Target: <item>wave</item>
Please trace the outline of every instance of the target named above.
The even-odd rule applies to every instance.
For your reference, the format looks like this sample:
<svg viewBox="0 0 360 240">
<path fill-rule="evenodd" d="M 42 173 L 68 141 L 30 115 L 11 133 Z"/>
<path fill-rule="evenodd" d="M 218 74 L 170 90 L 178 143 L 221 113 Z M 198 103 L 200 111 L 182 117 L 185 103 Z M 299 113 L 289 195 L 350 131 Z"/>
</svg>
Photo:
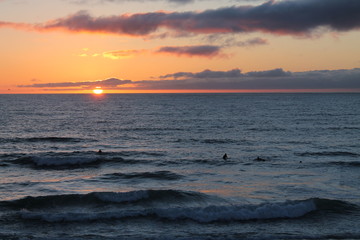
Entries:
<svg viewBox="0 0 360 240">
<path fill-rule="evenodd" d="M 162 127 L 135 127 L 133 128 L 123 128 L 120 130 L 125 131 L 131 131 L 129 132 L 138 131 L 152 131 L 156 132 L 169 131 L 181 131 L 185 130 L 182 128 L 178 128 Z"/>
<path fill-rule="evenodd" d="M 222 144 L 237 143 L 238 141 L 230 139 L 206 139 L 201 141 L 203 142 L 201 143 L 212 144 Z"/>
<path fill-rule="evenodd" d="M 298 218 L 316 210 L 316 206 L 313 200 L 306 200 L 304 201 L 296 201 L 281 203 L 271 203 L 259 205 L 212 205 L 204 207 L 184 207 L 162 208 L 128 209 L 128 210 L 118 209 L 114 211 L 90 212 L 81 211 L 77 212 L 70 211 L 66 212 L 33 212 L 25 210 L 21 211 L 21 218 L 29 220 L 38 220 L 48 222 L 63 222 L 96 221 L 148 217 L 153 217 L 165 220 L 190 220 L 201 223 L 239 221 L 258 220 L 292 218 Z"/>
<path fill-rule="evenodd" d="M 102 179 L 108 179 L 112 180 L 121 179 L 146 179 L 165 180 L 177 180 L 183 178 L 183 176 L 169 171 L 157 171 L 155 172 L 143 172 L 123 173 L 113 173 L 102 176 Z"/>
<path fill-rule="evenodd" d="M 223 138 L 218 138 L 200 139 L 195 139 L 193 138 L 189 139 L 178 139 L 173 142 L 179 143 L 186 142 L 184 143 L 193 142 L 198 143 L 196 142 L 207 144 L 248 144 L 252 143 L 248 140 L 238 140 Z"/>
<path fill-rule="evenodd" d="M 61 143 L 72 143 L 81 142 L 85 140 L 85 139 L 69 137 L 27 137 L 25 138 L 8 138 L 10 139 L 5 138 L 1 138 L 0 141 L 1 143 L 14 142 L 12 143 L 31 142 L 42 142 Z"/>
<path fill-rule="evenodd" d="M 278 219 L 290 219 L 302 217 L 310 213 L 323 212 L 341 214 L 348 214 L 354 211 L 358 211 L 359 207 L 344 201 L 314 198 L 309 199 L 252 205 L 236 204 L 227 202 L 223 199 L 216 199 L 216 201 L 212 201 L 213 196 L 197 192 L 190 192 L 174 190 L 138 190 L 140 191 L 120 192 L 97 192 L 86 194 L 76 194 L 32 197 L 28 197 L 17 200 L 0 202 L 0 206 L 8 208 L 16 211 L 16 215 L 25 220 L 33 220 L 49 222 L 79 222 L 112 220 L 116 219 L 121 220 L 139 218 L 152 218 L 177 221 L 180 220 L 188 220 L 202 223 Z"/>
<path fill-rule="evenodd" d="M 333 130 L 359 130 L 360 128 L 358 127 L 329 127 L 324 129 Z"/>
<path fill-rule="evenodd" d="M 234 158 L 230 158 L 226 160 L 222 159 L 222 155 L 216 158 L 210 159 L 183 159 L 169 160 L 165 160 L 157 161 L 155 162 L 157 166 L 161 167 L 165 166 L 167 167 L 170 165 L 178 165 L 182 166 L 187 165 L 192 165 L 197 164 L 214 166 L 218 166 L 235 165 L 239 164 L 239 160 L 238 160 Z"/>
<path fill-rule="evenodd" d="M 57 195 L 39 196 L 35 197 L 31 196 L 16 200 L 0 202 L 0 206 L 14 209 L 43 210 L 51 209 L 55 207 L 60 207 L 60 208 L 81 206 L 84 207 L 98 206 L 99 207 L 114 204 L 124 204 L 142 202 L 168 203 L 175 202 L 173 203 L 185 202 L 189 203 L 198 201 L 202 202 L 212 197 L 202 193 L 176 190 L 137 190 L 139 191 L 119 192 L 94 192 L 86 194 L 67 194 Z"/>
<path fill-rule="evenodd" d="M 344 214 L 348 214 L 352 212 L 356 212 L 360 210 L 360 207 L 357 205 L 347 202 L 339 200 L 332 200 L 328 199 L 314 198 L 313 200 L 316 205 L 318 211 L 323 211 L 335 213 Z"/>
<path fill-rule="evenodd" d="M 350 167 L 360 167 L 360 161 L 337 161 L 335 162 L 330 162 L 330 164 L 341 166 Z"/>
<path fill-rule="evenodd" d="M 115 153 L 116 154 L 120 154 L 122 156 L 137 156 L 141 155 L 148 156 L 152 156 L 157 157 L 166 156 L 166 154 L 162 152 L 158 152 L 142 151 L 121 151 L 123 152 Z"/>
<path fill-rule="evenodd" d="M 4 160 L 4 162 L 14 164 L 25 165 L 29 165 L 33 166 L 37 168 L 53 168 L 60 169 L 85 167 L 89 167 L 105 163 L 111 163 L 131 164 L 144 163 L 149 162 L 144 160 L 125 159 L 121 156 L 132 156 L 126 152 L 124 153 L 113 153 L 115 152 L 103 153 L 100 154 L 96 152 L 90 151 L 88 152 L 57 152 L 41 153 L 36 155 L 22 154 L 15 154 L 6 156 L 7 160 Z M 139 152 L 134 154 L 140 154 Z"/>
<path fill-rule="evenodd" d="M 13 161 L 10 161 L 13 163 L 25 165 L 33 165 L 37 167 L 44 168 L 49 168 L 54 167 L 52 168 L 67 167 L 79 167 L 92 165 L 97 164 L 104 161 L 104 159 L 96 157 L 78 156 L 36 156 L 32 157 L 28 156 L 29 157 L 22 157 L 17 159 Z"/>
<path fill-rule="evenodd" d="M 250 131 L 265 132 L 286 132 L 287 130 L 288 129 L 275 127 L 271 128 L 258 127 L 255 127 L 247 129 Z"/>
<path fill-rule="evenodd" d="M 325 151 L 321 152 L 311 152 L 297 153 L 296 155 L 304 157 L 307 156 L 325 156 L 332 157 L 341 156 L 356 157 L 360 156 L 360 154 L 351 152 L 341 151 Z"/>
<path fill-rule="evenodd" d="M 218 166 L 227 165 L 234 165 L 239 163 L 239 161 L 231 158 L 225 161 L 222 159 L 222 155 L 211 159 L 165 159 L 159 158 L 167 155 L 161 152 L 130 151 L 112 152 L 104 152 L 100 154 L 94 151 L 89 151 L 87 152 L 51 152 L 35 154 L 14 154 L 0 155 L 2 162 L 8 166 L 8 164 L 15 164 L 33 167 L 36 169 L 66 169 L 92 167 L 107 163 L 118 164 L 136 165 L 137 164 L 147 165 L 147 164 L 159 166 L 180 165 L 205 164 Z M 105 178 L 128 178 L 145 178 L 162 179 L 175 180 L 183 177 L 180 175 L 172 174 L 160 171 L 155 173 L 150 172 L 129 174 L 114 173 L 113 176 L 109 175 Z M 142 176 L 137 174 L 143 174 Z"/>
</svg>

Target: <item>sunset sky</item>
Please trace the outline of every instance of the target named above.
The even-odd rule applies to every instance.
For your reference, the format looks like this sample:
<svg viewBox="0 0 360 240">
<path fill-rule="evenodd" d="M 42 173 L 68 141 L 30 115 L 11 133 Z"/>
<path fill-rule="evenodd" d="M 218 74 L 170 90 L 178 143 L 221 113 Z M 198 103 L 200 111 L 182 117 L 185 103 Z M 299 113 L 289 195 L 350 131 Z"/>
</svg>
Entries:
<svg viewBox="0 0 360 240">
<path fill-rule="evenodd" d="M 360 91 L 360 0 L 275 0 L 271 1 L 257 0 L 0 0 L 0 93 L 89 93 L 98 86 L 108 93 L 147 92 L 161 92 L 296 91 Z"/>
</svg>

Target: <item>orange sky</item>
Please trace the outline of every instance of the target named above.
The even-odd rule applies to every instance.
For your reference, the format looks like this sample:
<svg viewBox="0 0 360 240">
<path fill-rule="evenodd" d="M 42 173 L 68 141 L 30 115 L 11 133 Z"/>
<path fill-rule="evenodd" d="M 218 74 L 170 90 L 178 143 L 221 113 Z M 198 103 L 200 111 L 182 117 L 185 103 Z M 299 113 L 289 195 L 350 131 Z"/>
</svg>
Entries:
<svg viewBox="0 0 360 240">
<path fill-rule="evenodd" d="M 26 0 L 19 2 L 8 0 L 1 0 L 0 5 L 0 68 L 0 93 L 89 93 L 97 85 L 102 87 L 106 93 L 143 92 L 191 92 L 324 91 L 360 91 L 360 47 L 358 43 L 360 36 L 360 21 L 358 16 L 360 11 L 360 1 L 352 0 L 272 1 L 237 1 L 235 5 L 233 1 L 198 0 L 175 3 L 169 0 L 137 1 L 109 1 L 89 0 L 76 3 L 69 0 Z M 287 9 L 286 13 L 292 14 L 282 19 L 281 9 Z M 338 13 L 339 6 L 349 12 Z"/>
</svg>

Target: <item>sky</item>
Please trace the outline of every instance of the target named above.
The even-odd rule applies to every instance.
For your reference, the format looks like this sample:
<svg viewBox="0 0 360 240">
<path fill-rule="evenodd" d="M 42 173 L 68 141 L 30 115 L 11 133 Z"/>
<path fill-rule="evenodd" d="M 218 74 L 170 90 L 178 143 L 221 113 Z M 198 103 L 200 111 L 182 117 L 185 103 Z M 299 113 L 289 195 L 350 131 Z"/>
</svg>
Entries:
<svg viewBox="0 0 360 240">
<path fill-rule="evenodd" d="M 0 0 L 0 94 L 31 93 L 90 93 L 96 88 L 101 88 L 106 93 L 209 92 L 360 92 L 360 0 L 134 0 Z"/>
</svg>

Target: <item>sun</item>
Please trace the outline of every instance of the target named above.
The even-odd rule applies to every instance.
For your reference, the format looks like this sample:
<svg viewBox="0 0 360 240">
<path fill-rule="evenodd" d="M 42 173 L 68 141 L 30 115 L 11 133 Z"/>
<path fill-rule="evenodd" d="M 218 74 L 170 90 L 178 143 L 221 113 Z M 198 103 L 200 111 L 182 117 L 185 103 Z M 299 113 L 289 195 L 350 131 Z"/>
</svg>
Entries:
<svg viewBox="0 0 360 240">
<path fill-rule="evenodd" d="M 102 94 L 103 93 L 103 89 L 100 87 L 95 87 L 97 88 L 93 89 L 93 93 L 96 94 Z"/>
</svg>

